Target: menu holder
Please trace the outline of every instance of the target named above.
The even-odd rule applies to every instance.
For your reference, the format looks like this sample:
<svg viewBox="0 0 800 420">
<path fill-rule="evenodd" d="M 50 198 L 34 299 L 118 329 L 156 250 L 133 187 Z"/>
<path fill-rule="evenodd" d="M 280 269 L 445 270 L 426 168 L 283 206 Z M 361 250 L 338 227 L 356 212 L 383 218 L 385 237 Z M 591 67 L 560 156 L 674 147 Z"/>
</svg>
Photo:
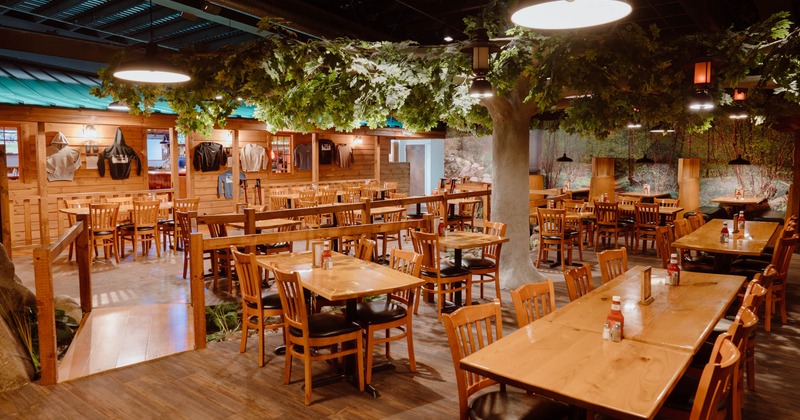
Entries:
<svg viewBox="0 0 800 420">
<path fill-rule="evenodd" d="M 648 184 L 643 184 L 643 192 L 645 195 L 649 195 L 651 191 L 650 185 Z"/>
<path fill-rule="evenodd" d="M 642 271 L 641 284 L 641 299 L 639 303 L 641 305 L 649 305 L 655 300 L 652 296 L 652 267 L 648 267 Z"/>
<path fill-rule="evenodd" d="M 735 199 L 740 200 L 742 200 L 744 197 L 744 190 L 742 189 L 737 189 L 739 188 L 735 189 Z"/>
<path fill-rule="evenodd" d="M 322 253 L 324 249 L 325 241 L 320 240 L 316 240 L 311 242 L 312 256 L 312 267 L 317 268 L 322 267 Z"/>
</svg>

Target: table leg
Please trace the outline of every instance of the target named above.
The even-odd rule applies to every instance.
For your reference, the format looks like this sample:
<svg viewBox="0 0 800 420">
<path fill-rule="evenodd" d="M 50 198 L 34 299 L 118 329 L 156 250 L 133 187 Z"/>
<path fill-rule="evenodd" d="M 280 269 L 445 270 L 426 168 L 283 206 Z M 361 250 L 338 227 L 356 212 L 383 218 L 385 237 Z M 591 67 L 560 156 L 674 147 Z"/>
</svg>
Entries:
<svg viewBox="0 0 800 420">
<path fill-rule="evenodd" d="M 455 267 L 462 267 L 462 249 L 455 249 L 455 253 L 454 262 Z M 455 293 L 454 303 L 456 308 L 460 308 L 462 305 L 462 296 L 461 292 Z M 456 282 L 456 287 L 460 287 L 460 282 Z"/>
<path fill-rule="evenodd" d="M 732 259 L 730 254 L 714 254 L 714 272 L 720 274 L 729 274 L 730 272 L 731 259 Z"/>
</svg>

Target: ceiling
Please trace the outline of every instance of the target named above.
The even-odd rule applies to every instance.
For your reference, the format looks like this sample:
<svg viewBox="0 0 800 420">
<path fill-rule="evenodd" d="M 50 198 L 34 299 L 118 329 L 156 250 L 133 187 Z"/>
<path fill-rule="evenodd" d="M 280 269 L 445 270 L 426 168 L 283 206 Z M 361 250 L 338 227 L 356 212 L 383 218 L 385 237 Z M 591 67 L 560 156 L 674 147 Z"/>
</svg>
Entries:
<svg viewBox="0 0 800 420">
<path fill-rule="evenodd" d="M 267 35 L 258 31 L 257 24 L 261 17 L 268 16 L 302 38 L 318 37 L 329 38 L 341 36 L 370 40 L 413 40 L 423 44 L 442 44 L 446 35 L 458 40 L 465 39 L 463 17 L 479 14 L 485 0 L 254 0 L 153 0 L 151 9 L 148 1 L 134 0 L 0 0 L 0 56 L 16 62 L 33 63 L 92 74 L 105 65 L 114 53 L 125 48 L 138 48 L 152 39 L 163 48 L 192 52 L 214 51 L 226 45 L 241 43 Z M 743 28 L 780 10 L 787 10 L 799 17 L 800 0 L 629 0 L 635 11 L 625 20 L 645 25 L 657 24 L 665 36 L 706 31 L 711 32 L 726 27 Z"/>
</svg>

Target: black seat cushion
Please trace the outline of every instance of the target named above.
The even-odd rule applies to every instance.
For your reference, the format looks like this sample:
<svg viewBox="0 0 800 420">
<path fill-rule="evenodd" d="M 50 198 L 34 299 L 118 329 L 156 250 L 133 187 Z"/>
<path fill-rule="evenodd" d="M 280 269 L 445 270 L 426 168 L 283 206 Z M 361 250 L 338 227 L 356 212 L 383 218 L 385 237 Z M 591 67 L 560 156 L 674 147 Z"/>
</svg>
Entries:
<svg viewBox="0 0 800 420">
<path fill-rule="evenodd" d="M 731 263 L 731 267 L 735 269 L 739 269 L 754 270 L 762 271 L 768 266 L 770 262 L 757 259 L 749 258 L 741 258 L 735 260 Z"/>
<path fill-rule="evenodd" d="M 157 223 L 160 225 L 169 226 L 175 226 L 175 220 L 173 219 L 170 219 L 166 220 L 161 220 Z"/>
<path fill-rule="evenodd" d="M 464 258 L 462 261 L 462 266 L 467 269 L 483 269 L 494 268 L 496 265 L 495 261 L 489 259 L 483 258 L 475 258 L 469 257 L 471 258 Z"/>
<path fill-rule="evenodd" d="M 273 292 L 263 291 L 262 293 L 261 300 L 262 308 L 267 309 L 281 309 L 282 307 L 279 294 Z M 251 308 L 257 309 L 257 305 L 252 302 L 246 302 L 247 306 Z"/>
<path fill-rule="evenodd" d="M 357 321 L 363 325 L 371 325 L 380 324 L 404 318 L 407 313 L 406 307 L 387 301 L 373 301 L 357 304 Z"/>
<path fill-rule="evenodd" d="M 440 268 L 440 277 L 453 277 L 469 275 L 470 274 L 469 270 L 465 269 L 462 267 L 457 267 L 453 265 L 447 265 L 443 264 Z"/>
<path fill-rule="evenodd" d="M 287 242 L 278 242 L 280 243 L 275 243 L 260 245 L 267 249 L 272 249 L 285 248 L 289 247 L 289 243 Z"/>
<path fill-rule="evenodd" d="M 113 234 L 113 231 L 94 231 L 93 234 L 96 235 L 109 235 Z"/>
<path fill-rule="evenodd" d="M 569 414 L 568 406 L 548 399 L 519 392 L 504 392 L 499 391 L 482 394 L 470 402 L 469 413 L 469 419 L 555 419 L 568 418 Z"/>
<path fill-rule="evenodd" d="M 667 407 L 681 411 L 690 412 L 693 406 L 697 390 L 699 383 L 699 379 L 685 374 L 679 381 L 668 397 L 664 405 Z M 723 410 L 727 404 L 728 398 L 723 398 L 718 407 L 718 410 Z M 709 353 L 706 358 L 706 364 L 708 361 Z"/>
<path fill-rule="evenodd" d="M 131 223 L 128 224 L 120 225 L 118 229 L 128 231 L 132 231 L 135 229 L 135 225 Z M 139 231 L 143 231 L 152 230 L 155 228 L 152 226 L 144 226 L 139 228 Z"/>
<path fill-rule="evenodd" d="M 327 313 L 321 313 L 317 314 L 313 314 L 308 317 L 309 327 L 309 336 L 312 338 L 318 338 L 331 337 L 348 333 L 356 332 L 361 330 L 361 326 L 356 323 L 347 321 L 343 316 Z M 289 329 L 290 334 L 298 337 L 302 336 L 302 331 L 291 326 Z"/>
</svg>

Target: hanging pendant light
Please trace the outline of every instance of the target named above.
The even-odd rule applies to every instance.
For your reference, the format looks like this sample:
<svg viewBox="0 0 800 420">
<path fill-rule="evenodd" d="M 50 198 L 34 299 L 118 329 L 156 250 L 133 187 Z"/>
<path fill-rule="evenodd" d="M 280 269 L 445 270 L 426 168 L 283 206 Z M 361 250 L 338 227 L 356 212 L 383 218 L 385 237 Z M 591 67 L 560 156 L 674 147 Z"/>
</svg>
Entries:
<svg viewBox="0 0 800 420">
<path fill-rule="evenodd" d="M 655 126 L 653 126 L 650 130 L 650 132 L 655 133 L 673 133 L 675 130 L 670 127 L 664 123 L 662 121 Z"/>
<path fill-rule="evenodd" d="M 710 110 L 714 108 L 714 102 L 713 98 L 709 93 L 707 89 L 699 89 L 693 94 L 689 104 L 689 109 L 696 111 L 705 111 Z"/>
<path fill-rule="evenodd" d="M 573 159 L 568 157 L 564 152 L 563 156 L 556 159 L 557 162 L 569 163 L 573 162 Z"/>
<path fill-rule="evenodd" d="M 486 78 L 490 69 L 490 55 L 501 50 L 489 40 L 487 32 L 485 28 L 479 27 L 473 32 L 473 40 L 459 51 L 472 55 L 472 72 L 474 77 L 470 87 L 470 96 L 477 98 L 485 98 L 493 96 L 493 89 L 490 82 Z"/>
<path fill-rule="evenodd" d="M 157 83 L 164 84 L 185 82 L 191 80 L 190 76 L 181 69 L 163 58 L 158 57 L 158 46 L 154 43 L 153 31 L 152 0 L 149 3 L 150 27 L 150 42 L 147 44 L 144 58 L 132 59 L 124 62 L 119 65 L 114 72 L 114 77 L 128 81 L 146 83 Z"/>
<path fill-rule="evenodd" d="M 625 0 L 538 0 L 532 1 L 520 1 L 520 8 L 511 15 L 511 21 L 517 25 L 529 28 L 550 30 L 583 28 L 605 24 L 621 19 L 631 13 L 632 9 L 631 5 Z"/>
<path fill-rule="evenodd" d="M 728 162 L 729 165 L 751 165 L 751 163 L 749 160 L 745 159 L 740 155 L 742 154 L 738 154 L 736 158 Z"/>
<path fill-rule="evenodd" d="M 637 159 L 635 162 L 637 164 L 653 164 L 655 163 L 653 159 L 647 156 L 647 154 L 645 153 L 642 158 Z"/>
</svg>

